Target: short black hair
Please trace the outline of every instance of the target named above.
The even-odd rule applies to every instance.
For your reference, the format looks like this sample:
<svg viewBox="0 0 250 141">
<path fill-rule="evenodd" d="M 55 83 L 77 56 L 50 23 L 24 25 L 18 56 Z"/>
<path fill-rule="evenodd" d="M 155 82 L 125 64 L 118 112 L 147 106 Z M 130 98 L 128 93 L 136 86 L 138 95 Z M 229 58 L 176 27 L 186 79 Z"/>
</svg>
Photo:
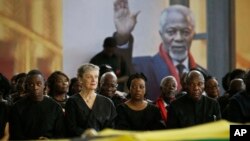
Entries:
<svg viewBox="0 0 250 141">
<path fill-rule="evenodd" d="M 27 73 L 26 78 L 24 84 L 25 86 L 25 90 L 29 89 L 28 88 L 28 82 L 30 79 L 30 77 L 37 75 L 41 75 L 45 84 L 46 84 L 45 76 L 44 75 L 40 70 L 34 69 L 32 70 L 31 70 Z"/>
<path fill-rule="evenodd" d="M 117 42 L 115 38 L 113 37 L 109 37 L 105 38 L 103 45 L 104 48 L 106 48 L 109 47 L 107 48 L 112 47 L 117 47 Z"/>
<path fill-rule="evenodd" d="M 127 88 L 130 89 L 131 84 L 132 80 L 137 79 L 139 78 L 145 80 L 143 81 L 147 82 L 147 80 L 146 76 L 142 73 L 136 73 L 131 75 L 130 75 L 127 81 Z"/>
<path fill-rule="evenodd" d="M 17 74 L 15 79 L 16 83 L 20 78 L 24 78 L 28 75 L 24 72 Z"/>
<path fill-rule="evenodd" d="M 230 81 L 236 78 L 239 78 L 244 79 L 245 75 L 246 75 L 246 71 L 242 69 L 237 68 L 233 70 L 232 69 L 230 77 Z"/>
<path fill-rule="evenodd" d="M 215 76 L 209 75 L 207 77 L 206 75 L 205 82 L 211 79 L 216 79 L 217 80 Z"/>
<path fill-rule="evenodd" d="M 53 96 L 53 92 L 55 91 L 55 87 L 54 87 L 56 83 L 57 79 L 57 77 L 61 75 L 62 76 L 63 76 L 67 79 L 68 83 L 70 81 L 68 76 L 64 73 L 61 71 L 54 71 L 49 77 L 48 76 L 47 83 L 49 90 L 49 94 L 47 95 L 52 96 Z"/>
</svg>

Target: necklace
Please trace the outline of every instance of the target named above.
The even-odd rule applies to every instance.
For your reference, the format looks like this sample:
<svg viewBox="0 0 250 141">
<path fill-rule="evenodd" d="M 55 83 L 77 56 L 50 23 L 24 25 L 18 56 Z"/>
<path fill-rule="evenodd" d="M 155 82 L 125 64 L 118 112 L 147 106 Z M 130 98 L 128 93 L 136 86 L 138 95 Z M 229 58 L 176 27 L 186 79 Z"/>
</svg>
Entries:
<svg viewBox="0 0 250 141">
<path fill-rule="evenodd" d="M 85 102 L 89 103 L 89 101 L 90 101 L 92 96 L 88 96 L 90 97 L 86 97 L 84 98 Z"/>
<path fill-rule="evenodd" d="M 93 98 L 94 98 L 96 94 L 94 93 L 95 94 L 90 94 L 90 96 L 82 96 L 85 102 L 87 103 L 91 102 Z"/>
</svg>

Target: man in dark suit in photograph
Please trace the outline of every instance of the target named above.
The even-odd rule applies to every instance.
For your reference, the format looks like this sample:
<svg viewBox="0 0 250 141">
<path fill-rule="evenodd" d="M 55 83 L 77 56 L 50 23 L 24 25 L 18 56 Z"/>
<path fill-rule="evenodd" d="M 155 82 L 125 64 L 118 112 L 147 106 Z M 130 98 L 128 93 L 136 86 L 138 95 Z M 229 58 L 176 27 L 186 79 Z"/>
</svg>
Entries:
<svg viewBox="0 0 250 141">
<path fill-rule="evenodd" d="M 159 46 L 159 50 L 154 56 L 150 56 L 134 57 L 132 61 L 133 68 L 135 72 L 143 72 L 148 78 L 148 82 L 147 90 L 149 99 L 154 100 L 160 95 L 160 88 L 159 88 L 161 79 L 167 75 L 171 75 L 175 77 L 178 83 L 178 90 L 182 89 L 181 88 L 180 81 L 180 77 L 183 72 L 187 72 L 191 69 L 195 68 L 204 71 L 206 71 L 196 63 L 190 52 L 191 43 L 195 34 L 195 25 L 194 16 L 190 9 L 184 6 L 180 5 L 172 5 L 162 11 L 160 18 L 160 26 L 159 33 L 161 37 L 162 41 Z M 137 18 L 139 12 L 131 13 L 128 6 L 128 0 L 116 0 L 114 3 L 114 20 L 116 31 L 114 35 L 119 45 L 121 45 L 120 51 L 124 56 L 128 56 L 132 57 L 133 43 L 133 37 L 131 33 L 135 27 Z M 125 49 L 129 50 L 131 52 L 124 52 Z"/>
</svg>

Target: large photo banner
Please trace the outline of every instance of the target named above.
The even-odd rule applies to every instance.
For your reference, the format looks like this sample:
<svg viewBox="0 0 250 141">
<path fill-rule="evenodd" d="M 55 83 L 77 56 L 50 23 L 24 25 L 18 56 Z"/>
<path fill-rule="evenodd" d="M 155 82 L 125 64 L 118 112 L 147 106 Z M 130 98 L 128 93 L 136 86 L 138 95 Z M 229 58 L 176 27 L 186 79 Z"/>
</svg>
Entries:
<svg viewBox="0 0 250 141">
<path fill-rule="evenodd" d="M 82 64 L 90 61 L 92 57 L 103 49 L 103 41 L 107 36 L 112 36 L 116 29 L 114 21 L 114 0 L 107 0 L 103 1 L 95 0 L 90 1 L 86 0 L 33 0 L 20 1 L 10 0 L 0 0 L 0 72 L 10 78 L 15 74 L 21 72 L 25 72 L 37 68 L 44 72 L 47 77 L 53 70 L 62 70 L 71 77 L 75 77 L 77 67 Z M 140 11 L 137 17 L 137 23 L 132 33 L 134 38 L 132 57 L 149 56 L 154 56 L 159 50 L 159 46 L 162 41 L 159 31 L 160 27 L 159 23 L 162 10 L 169 6 L 169 0 L 129 0 L 129 8 L 131 12 L 135 12 Z M 236 7 L 237 26 L 236 39 L 236 66 L 242 68 L 248 68 L 250 60 L 248 53 L 248 43 L 246 36 L 242 36 L 243 33 L 248 33 L 247 28 L 240 28 L 239 24 L 244 27 L 248 25 L 248 20 L 238 17 L 245 12 L 244 3 L 237 2 Z M 202 33 L 206 33 L 206 1 L 198 1 L 190 0 L 189 8 L 193 11 L 195 19 L 195 30 L 196 34 Z M 193 41 L 190 49 L 194 59 L 202 68 L 207 68 L 207 39 L 198 39 Z"/>
</svg>

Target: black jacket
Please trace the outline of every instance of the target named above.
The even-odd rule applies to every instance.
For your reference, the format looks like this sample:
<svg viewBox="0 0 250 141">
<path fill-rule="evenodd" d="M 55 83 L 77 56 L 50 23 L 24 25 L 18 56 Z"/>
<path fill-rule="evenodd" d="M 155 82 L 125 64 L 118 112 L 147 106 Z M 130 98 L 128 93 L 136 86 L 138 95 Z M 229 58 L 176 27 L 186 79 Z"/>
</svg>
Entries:
<svg viewBox="0 0 250 141">
<path fill-rule="evenodd" d="M 233 122 L 242 122 L 240 123 L 250 122 L 250 94 L 245 91 L 244 91 L 235 95 L 230 99 L 228 112 L 229 120 Z"/>
<path fill-rule="evenodd" d="M 200 100 L 198 102 L 194 102 L 189 95 L 190 94 L 187 94 L 172 102 L 170 105 L 167 123 L 167 128 L 178 128 L 191 126 L 195 125 L 209 122 L 221 119 L 221 115 L 219 105 L 217 101 L 206 96 L 202 95 Z"/>
</svg>

